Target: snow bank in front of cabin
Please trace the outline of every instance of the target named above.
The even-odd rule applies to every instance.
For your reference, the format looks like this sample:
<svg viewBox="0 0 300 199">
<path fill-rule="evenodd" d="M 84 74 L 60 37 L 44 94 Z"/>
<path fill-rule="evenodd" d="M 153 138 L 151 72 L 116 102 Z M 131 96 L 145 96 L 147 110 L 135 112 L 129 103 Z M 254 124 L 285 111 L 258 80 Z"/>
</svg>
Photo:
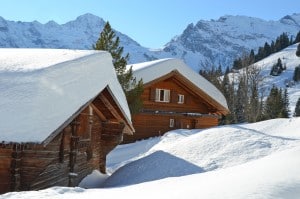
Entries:
<svg viewBox="0 0 300 199">
<path fill-rule="evenodd" d="M 300 194 L 300 131 L 300 118 L 278 119 L 249 124 L 227 126 L 209 129 L 197 132 L 185 130 L 178 130 L 171 132 L 160 138 L 149 139 L 149 143 L 147 147 L 147 140 L 126 145 L 121 145 L 111 153 L 119 153 L 110 158 L 117 158 L 123 156 L 121 161 L 127 161 L 125 157 L 128 151 L 128 159 L 134 158 L 134 154 L 140 156 L 149 150 L 155 151 L 134 162 L 127 164 L 123 168 L 136 166 L 133 170 L 128 170 L 128 175 L 119 177 L 132 182 L 131 178 L 142 178 L 146 175 L 155 177 L 159 173 L 163 176 L 151 182 L 143 182 L 129 186 L 116 186 L 112 188 L 90 189 L 59 187 L 55 187 L 39 191 L 17 192 L 0 195 L 0 199 L 11 199 L 20 198 L 25 199 L 43 198 L 59 199 L 108 198 L 129 198 L 134 199 L 143 198 L 148 199 L 159 198 L 167 198 L 180 199 L 184 198 L 229 199 L 277 199 L 281 198 L 298 199 Z M 219 151 L 223 154 L 225 161 L 219 157 L 224 166 L 211 171 L 205 171 L 200 165 L 192 164 L 186 157 L 190 158 L 194 157 L 193 161 L 198 163 L 201 158 L 203 162 L 212 160 L 203 154 L 207 153 L 212 154 Z M 218 147 L 218 151 L 199 151 L 198 147 L 192 140 L 198 141 L 200 145 L 206 144 L 197 139 L 202 134 L 201 140 L 209 141 L 210 149 Z M 162 179 L 166 172 L 194 173 L 190 175 L 177 176 Z M 119 164 L 116 159 L 112 160 L 108 159 L 108 163 Z M 253 157 L 245 161 L 240 160 L 248 156 Z M 145 170 L 145 174 L 139 175 L 141 170 Z M 181 136 L 179 131 L 184 132 Z"/>
<path fill-rule="evenodd" d="M 79 184 L 78 186 L 84 188 L 98 188 L 102 186 L 102 185 L 109 176 L 108 174 L 104 174 L 97 170 L 94 170 L 91 174 L 87 175 Z"/>
<path fill-rule="evenodd" d="M 77 110 L 99 94 L 107 85 L 122 109 L 130 121 L 130 114 L 125 96 L 118 82 L 112 63 L 111 57 L 108 52 L 79 50 L 45 49 L 0 49 L 0 133 L 0 141 L 13 142 L 42 142 L 52 133 L 74 114 Z"/>
<path fill-rule="evenodd" d="M 269 155 L 275 152 L 289 148 L 299 144 L 300 134 L 300 118 L 295 119 L 281 119 L 280 127 L 269 128 L 269 125 L 277 126 L 279 121 L 275 120 L 253 124 L 233 125 L 223 126 L 199 131 L 195 134 L 195 130 L 188 136 L 177 137 L 176 135 L 179 130 L 175 131 L 175 140 L 169 139 L 173 137 L 171 132 L 162 137 L 160 142 L 155 145 L 148 151 L 142 155 L 140 155 L 138 160 L 133 161 L 120 168 L 111 175 L 104 184 L 108 187 L 130 185 L 170 177 L 187 175 L 195 173 L 207 172 L 213 170 L 235 166 Z M 286 137 L 282 135 L 286 128 L 289 132 Z M 266 132 L 266 128 L 270 129 Z M 108 166 L 110 164 L 108 159 Z"/>
</svg>

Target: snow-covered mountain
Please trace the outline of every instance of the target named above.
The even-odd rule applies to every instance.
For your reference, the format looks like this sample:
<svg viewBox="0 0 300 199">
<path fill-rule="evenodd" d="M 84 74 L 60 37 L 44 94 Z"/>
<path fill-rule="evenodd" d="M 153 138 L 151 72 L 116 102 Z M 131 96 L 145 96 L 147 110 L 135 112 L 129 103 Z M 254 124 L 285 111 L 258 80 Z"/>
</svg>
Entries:
<svg viewBox="0 0 300 199">
<path fill-rule="evenodd" d="M 29 48 L 56 48 L 79 49 L 92 49 L 92 46 L 99 37 L 100 33 L 104 27 L 105 21 L 101 18 L 91 14 L 85 14 L 70 22 L 60 25 L 53 21 L 49 21 L 47 24 L 42 24 L 36 21 L 30 22 L 19 22 L 5 20 L 4 18 L 0 17 L 0 47 Z M 126 52 L 135 55 L 135 49 L 139 49 L 139 51 L 147 51 L 147 49 L 142 47 L 132 39 L 125 35 L 115 30 L 116 34 L 120 37 L 121 45 L 126 47 Z M 133 62 L 135 60 L 133 55 Z"/>
<path fill-rule="evenodd" d="M 175 37 L 161 49 L 157 50 L 151 50 L 142 46 L 126 35 L 121 33 L 116 30 L 116 34 L 120 37 L 121 44 L 124 48 L 125 53 L 130 53 L 130 63 L 135 63 L 147 61 L 160 58 L 173 57 L 182 59 L 196 71 L 203 67 L 208 67 L 220 64 L 225 67 L 231 64 L 233 60 L 239 56 L 244 52 L 248 52 L 251 48 L 255 50 L 266 42 L 270 42 L 285 31 L 290 36 L 295 36 L 300 29 L 300 14 L 292 14 L 284 17 L 278 21 L 267 21 L 257 18 L 242 16 L 225 16 L 221 17 L 217 20 L 201 20 L 195 24 L 188 25 L 181 35 Z M 105 21 L 101 18 L 91 14 L 85 14 L 70 22 L 60 25 L 53 21 L 43 24 L 36 21 L 32 22 L 9 21 L 0 17 L 0 47 L 19 47 L 42 48 L 60 48 L 83 49 L 91 49 L 98 38 L 100 32 L 103 28 Z"/>
<path fill-rule="evenodd" d="M 192 24 L 188 25 L 181 35 L 175 38 L 167 44 L 164 50 L 171 53 L 174 56 L 184 59 L 187 63 L 189 65 L 196 69 L 214 64 L 216 67 L 220 64 L 224 66 L 232 64 L 232 61 L 243 53 L 248 53 L 252 49 L 257 50 L 258 46 L 263 46 L 265 42 L 269 42 L 269 43 L 285 31 L 290 36 L 294 37 L 300 29 L 300 14 L 294 14 L 292 15 L 288 15 L 277 21 L 267 21 L 257 18 L 242 16 L 231 16 L 229 15 L 221 17 L 217 20 L 213 20 L 209 21 L 201 20 L 194 25 Z"/>
</svg>

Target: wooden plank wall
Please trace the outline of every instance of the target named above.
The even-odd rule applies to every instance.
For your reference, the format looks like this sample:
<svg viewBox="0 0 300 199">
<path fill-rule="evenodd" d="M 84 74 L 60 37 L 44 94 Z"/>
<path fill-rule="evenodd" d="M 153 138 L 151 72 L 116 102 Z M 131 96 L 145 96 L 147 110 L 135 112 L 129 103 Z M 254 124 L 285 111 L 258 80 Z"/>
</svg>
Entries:
<svg viewBox="0 0 300 199">
<path fill-rule="evenodd" d="M 5 144 L 0 144 L 0 174 L 1 178 L 0 183 L 0 195 L 8 191 L 6 190 L 10 190 L 11 182 L 11 172 L 10 167 L 11 169 L 12 151 L 12 146 L 8 146 Z"/>
<path fill-rule="evenodd" d="M 145 88 L 142 97 L 144 107 L 142 108 L 147 109 L 152 109 L 169 111 L 186 112 L 194 112 L 205 113 L 209 112 L 212 107 L 208 107 L 208 105 L 204 103 L 204 100 L 198 97 L 197 97 L 190 92 L 183 88 L 179 85 L 172 81 L 172 79 L 170 79 L 155 84 L 150 87 Z M 152 92 L 157 88 L 164 89 L 168 89 L 171 91 L 170 95 L 170 99 L 171 98 L 169 103 L 159 102 L 155 102 L 155 97 L 151 96 L 156 92 Z M 182 94 L 185 98 L 185 102 L 182 104 L 178 104 L 178 94 Z"/>
<path fill-rule="evenodd" d="M 21 183 L 20 190 L 36 190 L 46 188 L 53 185 L 67 185 L 68 180 L 67 176 L 68 170 L 68 163 L 60 163 L 60 147 L 62 140 L 62 134 L 59 134 L 56 138 L 45 147 L 38 145 L 30 145 L 24 148 L 22 155 L 21 166 Z M 67 159 L 69 157 L 64 157 Z"/>
<path fill-rule="evenodd" d="M 102 173 L 106 173 L 106 155 L 122 141 L 122 133 L 125 125 L 118 122 L 102 121 L 96 114 L 92 114 L 91 110 L 89 107 L 84 110 L 48 144 L 44 147 L 42 144 L 26 143 L 21 145 L 21 149 L 16 151 L 12 145 L 8 145 L 0 144 L 0 193 L 4 193 L 9 191 L 36 190 L 47 188 L 53 186 L 75 186 L 79 184 L 81 180 L 95 169 L 99 169 Z"/>
<path fill-rule="evenodd" d="M 164 133 L 173 129 L 188 128 L 206 128 L 218 125 L 218 118 L 216 117 L 186 116 L 178 114 L 173 114 L 170 112 L 179 113 L 195 113 L 208 114 L 213 113 L 217 110 L 210 105 L 203 99 L 197 95 L 190 89 L 178 82 L 179 81 L 172 77 L 145 87 L 142 96 L 144 112 L 133 115 L 133 125 L 136 131 L 133 136 L 128 135 L 124 135 L 124 139 L 123 143 L 128 143 L 136 140 L 148 138 L 150 137 L 163 135 Z M 170 102 L 155 102 L 155 89 L 166 89 L 170 90 Z M 184 103 L 179 105 L 178 101 L 178 94 L 184 95 Z M 170 119 L 175 119 L 174 127 L 170 127 Z M 165 113 L 159 113 L 159 111 L 163 112 Z"/>
<path fill-rule="evenodd" d="M 218 118 L 210 117 L 195 117 L 175 116 L 169 115 L 141 114 L 133 116 L 133 122 L 136 132 L 134 135 L 124 135 L 124 139 L 123 143 L 129 143 L 134 141 L 162 135 L 168 131 L 176 129 L 188 129 L 199 128 L 199 129 L 211 127 L 218 125 Z M 170 119 L 174 119 L 174 127 L 170 127 Z"/>
</svg>

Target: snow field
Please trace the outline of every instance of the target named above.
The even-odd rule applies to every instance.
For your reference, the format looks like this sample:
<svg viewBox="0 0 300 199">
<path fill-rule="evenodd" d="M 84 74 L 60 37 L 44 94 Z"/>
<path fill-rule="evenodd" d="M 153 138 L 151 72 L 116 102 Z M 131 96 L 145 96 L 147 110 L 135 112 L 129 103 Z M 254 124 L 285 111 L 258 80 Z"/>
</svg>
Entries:
<svg viewBox="0 0 300 199">
<path fill-rule="evenodd" d="M 300 118 L 276 119 L 250 124 L 231 125 L 201 130 L 176 130 L 168 133 L 163 136 L 149 139 L 130 144 L 118 146 L 108 157 L 107 167 L 112 171 L 117 170 L 104 182 L 104 186 L 110 186 L 110 188 L 85 189 L 77 187 L 73 188 L 55 187 L 39 191 L 17 192 L 0 195 L 0 199 L 27 198 L 33 199 L 38 198 L 70 199 L 97 198 L 140 198 L 151 199 L 155 198 L 194 199 L 202 198 L 211 199 L 275 199 L 280 198 L 297 199 L 300 195 L 300 174 L 299 170 L 300 164 Z M 103 178 L 101 174 L 95 172 L 91 176 Z M 93 184 L 93 180 L 84 180 Z"/>
</svg>

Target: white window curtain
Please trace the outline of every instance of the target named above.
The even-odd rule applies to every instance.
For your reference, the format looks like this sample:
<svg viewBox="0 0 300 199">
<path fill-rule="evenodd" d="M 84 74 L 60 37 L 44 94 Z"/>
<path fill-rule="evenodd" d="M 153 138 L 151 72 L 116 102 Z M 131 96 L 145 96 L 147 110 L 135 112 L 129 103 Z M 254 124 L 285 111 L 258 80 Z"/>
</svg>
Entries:
<svg viewBox="0 0 300 199">
<path fill-rule="evenodd" d="M 155 101 L 158 102 L 170 102 L 170 90 L 164 89 L 156 89 Z"/>
</svg>

